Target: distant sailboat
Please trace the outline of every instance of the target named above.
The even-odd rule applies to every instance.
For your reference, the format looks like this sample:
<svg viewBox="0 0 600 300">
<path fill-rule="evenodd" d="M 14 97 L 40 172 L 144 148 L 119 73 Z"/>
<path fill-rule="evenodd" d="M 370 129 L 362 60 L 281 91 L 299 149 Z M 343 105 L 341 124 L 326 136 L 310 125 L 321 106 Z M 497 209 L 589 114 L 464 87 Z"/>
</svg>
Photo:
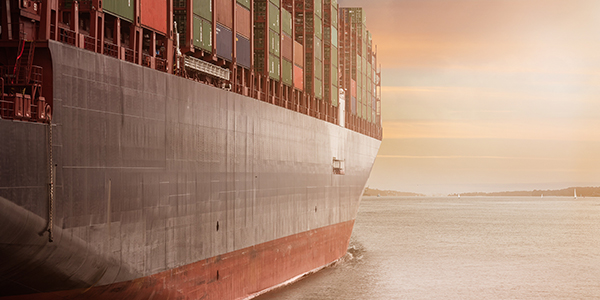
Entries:
<svg viewBox="0 0 600 300">
<path fill-rule="evenodd" d="M 574 189 L 574 199 L 577 199 L 576 189 Z"/>
<path fill-rule="evenodd" d="M 543 196 L 545 195 L 541 194 L 541 198 L 545 197 Z"/>
<path fill-rule="evenodd" d="M 459 199 L 461 197 L 459 193 L 458 196 Z"/>
</svg>

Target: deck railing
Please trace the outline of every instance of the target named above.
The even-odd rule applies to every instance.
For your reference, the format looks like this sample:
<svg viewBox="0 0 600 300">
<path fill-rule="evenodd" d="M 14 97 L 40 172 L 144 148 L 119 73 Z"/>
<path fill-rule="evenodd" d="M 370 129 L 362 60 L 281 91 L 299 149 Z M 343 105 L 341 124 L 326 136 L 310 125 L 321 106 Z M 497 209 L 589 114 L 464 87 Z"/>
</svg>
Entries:
<svg viewBox="0 0 600 300">
<path fill-rule="evenodd" d="M 155 59 L 155 66 L 156 70 L 163 71 L 163 72 L 167 72 L 167 61 L 168 60 L 157 57 Z"/>
<path fill-rule="evenodd" d="M 92 51 L 96 51 L 96 48 L 97 42 L 95 38 L 90 36 L 85 35 L 84 38 L 84 49 Z"/>
<path fill-rule="evenodd" d="M 104 54 L 108 55 L 109 56 L 117 58 L 119 57 L 118 52 L 119 54 L 119 47 L 116 45 L 105 41 L 104 44 Z"/>
<path fill-rule="evenodd" d="M 135 58 L 135 51 L 133 49 L 125 48 L 125 60 L 129 62 L 135 63 L 136 59 Z"/>
<path fill-rule="evenodd" d="M 59 28 L 59 35 L 58 37 L 61 42 L 75 46 L 76 46 L 76 34 L 74 31 L 64 28 Z"/>
</svg>

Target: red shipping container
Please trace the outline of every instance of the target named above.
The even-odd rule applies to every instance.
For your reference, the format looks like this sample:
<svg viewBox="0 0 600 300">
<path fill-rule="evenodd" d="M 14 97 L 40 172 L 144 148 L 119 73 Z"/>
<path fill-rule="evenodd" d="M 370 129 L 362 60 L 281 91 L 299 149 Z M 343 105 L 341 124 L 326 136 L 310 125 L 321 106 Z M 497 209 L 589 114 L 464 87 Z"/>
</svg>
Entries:
<svg viewBox="0 0 600 300">
<path fill-rule="evenodd" d="M 293 55 L 292 51 L 293 45 L 293 40 L 291 37 L 284 33 L 282 33 L 281 36 L 282 37 L 281 46 L 282 56 L 290 61 L 294 60 L 293 59 Z"/>
<path fill-rule="evenodd" d="M 238 4 L 236 4 L 236 27 L 237 33 L 249 39 L 250 37 L 252 24 L 251 23 L 251 17 L 250 10 L 249 10 L 242 6 Z"/>
<path fill-rule="evenodd" d="M 221 24 L 229 29 L 232 29 L 233 23 L 233 1 L 231 0 L 227 0 L 223 1 L 215 1 L 216 16 L 217 22 Z"/>
<path fill-rule="evenodd" d="M 351 82 L 351 91 L 352 89 L 351 93 L 352 97 L 357 97 L 357 88 L 356 81 L 352 79 Z"/>
<path fill-rule="evenodd" d="M 296 65 L 294 65 L 293 73 L 294 79 L 293 77 L 294 85 L 294 86 L 296 89 L 303 90 L 303 78 L 304 80 L 303 70 L 302 68 Z"/>
<path fill-rule="evenodd" d="M 167 1 L 161 0 L 140 0 L 140 21 L 142 25 L 153 29 L 157 31 L 162 33 L 163 35 L 167 35 Z"/>
<path fill-rule="evenodd" d="M 304 66 L 304 50 L 303 45 L 299 43 L 296 41 L 294 41 L 294 63 L 299 66 L 303 68 Z"/>
</svg>

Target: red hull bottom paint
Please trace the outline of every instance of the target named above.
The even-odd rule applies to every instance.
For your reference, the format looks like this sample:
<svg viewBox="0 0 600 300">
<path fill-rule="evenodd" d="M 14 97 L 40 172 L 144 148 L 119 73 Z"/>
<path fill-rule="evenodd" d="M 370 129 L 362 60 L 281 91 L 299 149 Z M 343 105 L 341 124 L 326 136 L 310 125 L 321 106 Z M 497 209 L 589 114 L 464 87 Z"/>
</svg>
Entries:
<svg viewBox="0 0 600 300">
<path fill-rule="evenodd" d="M 354 222 L 352 220 L 297 234 L 211 258 L 149 276 L 115 284 L 84 289 L 25 295 L 2 298 L 9 299 L 130 299 L 236 299 L 245 298 L 256 293 L 282 283 L 290 279 L 335 261 L 346 253 Z"/>
</svg>

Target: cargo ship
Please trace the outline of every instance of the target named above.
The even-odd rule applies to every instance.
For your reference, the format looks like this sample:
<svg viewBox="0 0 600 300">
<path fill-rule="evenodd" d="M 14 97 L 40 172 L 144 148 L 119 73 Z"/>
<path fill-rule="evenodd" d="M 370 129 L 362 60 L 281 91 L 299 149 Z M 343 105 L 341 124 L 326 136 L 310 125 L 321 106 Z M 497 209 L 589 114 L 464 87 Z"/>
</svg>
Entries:
<svg viewBox="0 0 600 300">
<path fill-rule="evenodd" d="M 336 261 L 346 253 L 359 203 L 382 138 L 380 103 L 380 74 L 375 50 L 362 8 L 340 8 L 335 0 L 9 0 L 1 1 L 0 85 L 0 299 L 244 299 Z"/>
</svg>

